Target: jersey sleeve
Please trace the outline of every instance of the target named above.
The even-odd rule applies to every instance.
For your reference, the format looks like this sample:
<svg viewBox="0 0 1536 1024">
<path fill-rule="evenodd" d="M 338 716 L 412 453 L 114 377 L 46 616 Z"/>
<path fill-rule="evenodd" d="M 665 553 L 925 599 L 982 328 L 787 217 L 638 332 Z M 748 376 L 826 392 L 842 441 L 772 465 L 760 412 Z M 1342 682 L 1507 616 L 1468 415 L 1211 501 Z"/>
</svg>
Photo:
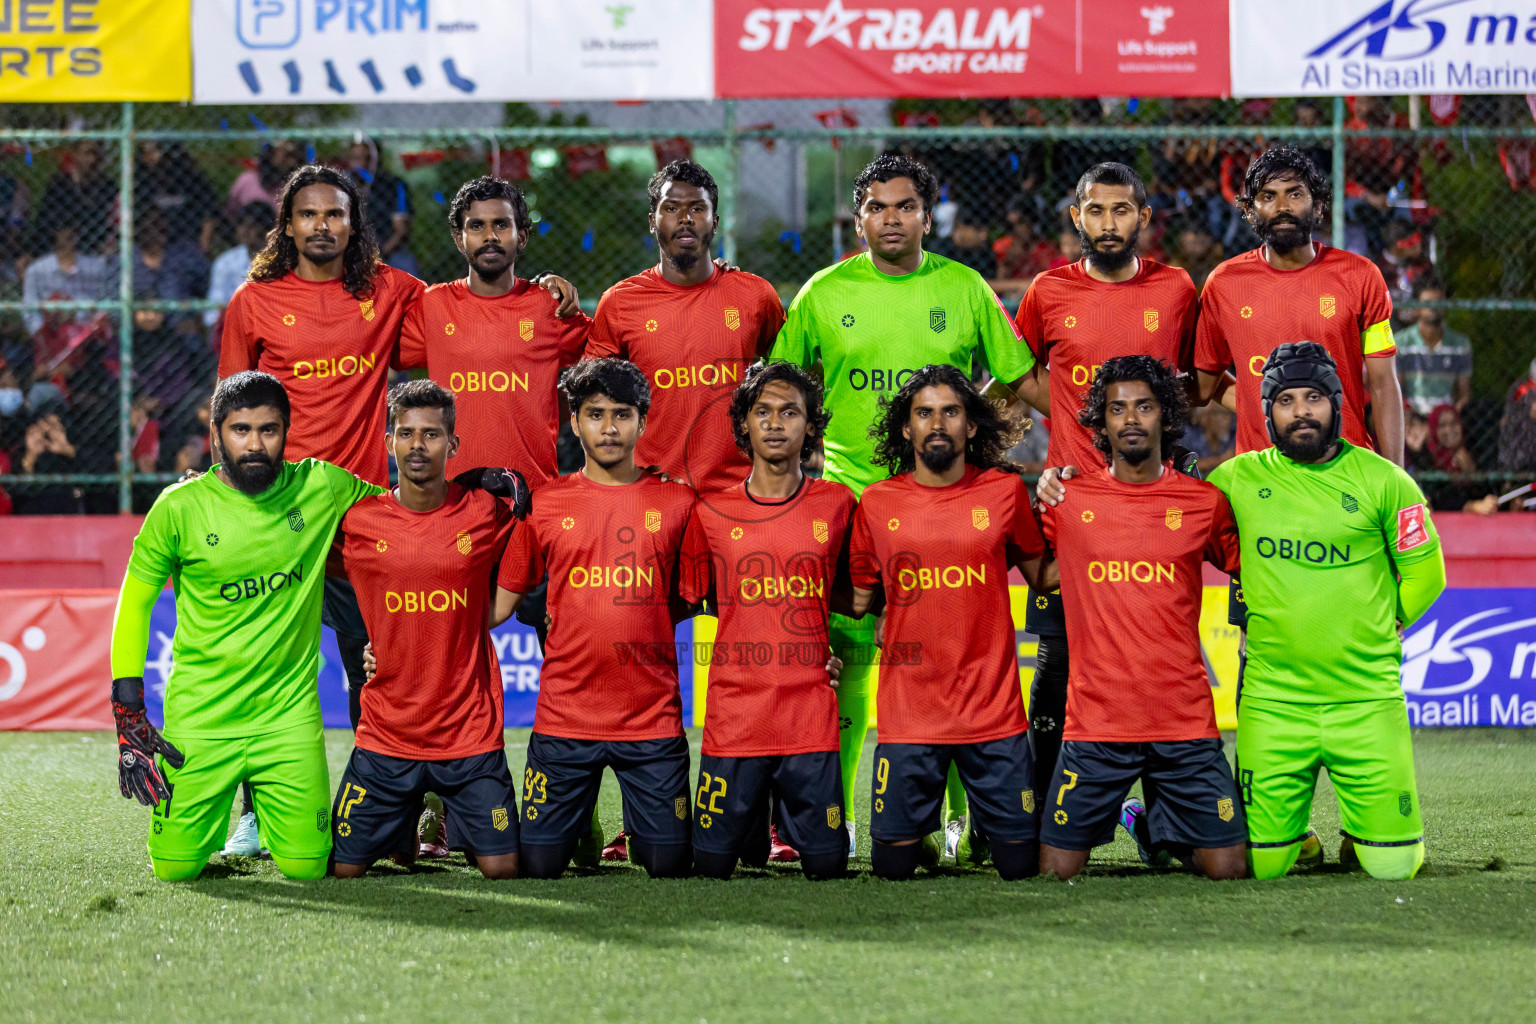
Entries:
<svg viewBox="0 0 1536 1024">
<path fill-rule="evenodd" d="M 1400 578 L 1398 584 L 1398 617 L 1406 626 L 1425 613 L 1444 589 L 1446 580 L 1442 548 L 1425 500 L 1417 485 L 1401 468 L 1389 464 L 1382 491 L 1382 503 L 1378 511 L 1383 536 L 1390 557 Z"/>
<path fill-rule="evenodd" d="M 1234 515 L 1225 493 L 1217 494 L 1204 556 L 1208 562 L 1230 575 L 1237 575 L 1240 570 L 1240 540 Z"/>
<path fill-rule="evenodd" d="M 555 319 L 559 331 L 558 350 L 559 367 L 561 371 L 573 365 L 580 360 L 589 343 L 594 320 L 581 311 L 563 320 Z M 551 304 L 553 310 L 553 298 Z"/>
<path fill-rule="evenodd" d="M 759 330 L 755 350 L 757 358 L 766 358 L 772 350 L 785 323 L 785 313 L 781 300 L 771 286 L 765 281 L 761 285 L 762 291 L 759 316 Z"/>
<path fill-rule="evenodd" d="M 408 304 L 403 318 L 397 346 L 392 361 L 392 368 L 403 370 L 420 368 L 427 366 L 427 357 L 425 323 L 425 304 L 424 294 L 419 300 Z"/>
<path fill-rule="evenodd" d="M 584 349 L 584 357 L 589 359 L 607 357 L 626 357 L 621 331 L 616 323 L 611 302 L 612 288 L 600 298 L 587 336 Z"/>
<path fill-rule="evenodd" d="M 1197 370 L 1218 374 L 1224 372 L 1233 362 L 1229 345 L 1221 326 L 1217 290 L 1211 286 L 1219 280 L 1214 274 L 1207 283 L 1196 323 L 1193 364 Z"/>
<path fill-rule="evenodd" d="M 498 586 L 512 593 L 527 594 L 535 588 L 545 574 L 545 563 L 533 521 L 529 519 L 514 525 L 498 570 Z"/>
<path fill-rule="evenodd" d="M 1014 477 L 1015 489 L 1013 500 L 1014 506 L 1007 539 L 1008 559 L 1009 564 L 1017 565 L 1022 562 L 1040 558 L 1046 553 L 1046 545 L 1033 511 L 1031 500 L 1026 486 L 1020 478 Z"/>
<path fill-rule="evenodd" d="M 1018 332 L 1029 347 L 1038 363 L 1047 363 L 1049 359 L 1049 347 L 1045 335 L 1039 285 L 1041 278 L 1037 277 L 1035 282 L 1030 286 L 1021 302 L 1015 322 Z"/>
<path fill-rule="evenodd" d="M 863 590 L 875 590 L 880 586 L 881 574 L 877 555 L 867 520 L 867 505 L 861 502 L 854 512 L 850 529 L 849 558 L 849 574 L 854 587 Z"/>
<path fill-rule="evenodd" d="M 237 289 L 226 308 L 220 346 L 218 377 L 222 379 L 241 371 L 257 369 L 260 353 L 260 340 L 251 321 L 250 310 L 252 299 L 251 287 L 248 282 Z"/>
<path fill-rule="evenodd" d="M 158 589 L 162 587 L 175 571 L 179 541 L 179 526 L 170 502 L 163 497 L 156 501 L 145 518 L 133 543 L 127 571 L 133 577 Z"/>
<path fill-rule="evenodd" d="M 1180 334 L 1179 352 L 1176 370 L 1182 373 L 1190 373 L 1194 369 L 1199 317 L 1199 299 L 1198 294 L 1187 272 L 1182 269 L 1175 269 L 1183 287 L 1181 296 L 1180 317 L 1178 321 Z"/>
<path fill-rule="evenodd" d="M 1057 528 L 1057 521 L 1055 509 L 1047 504 L 1042 503 L 1039 507 L 1039 516 L 1038 523 L 1045 550 L 1048 554 L 1054 553 Z"/>
<path fill-rule="evenodd" d="M 712 566 L 710 548 L 707 533 L 696 509 L 690 517 L 684 536 L 678 559 L 678 588 L 680 596 L 691 604 L 701 603 L 709 595 L 712 578 Z"/>
<path fill-rule="evenodd" d="M 1036 365 L 1036 358 L 999 298 L 979 275 L 973 275 L 976 316 L 982 352 L 987 369 L 995 379 L 1008 383 L 1018 380 L 1030 372 Z"/>
<path fill-rule="evenodd" d="M 368 497 L 383 493 L 385 489 L 362 480 L 343 468 L 327 462 L 316 461 L 331 491 L 339 519 L 354 505 Z"/>
<path fill-rule="evenodd" d="M 1361 338 L 1363 355 L 1370 357 L 1390 357 L 1396 354 L 1395 341 L 1391 327 L 1392 306 L 1391 297 L 1379 268 L 1373 263 L 1366 262 L 1361 271 L 1363 294 L 1361 298 Z"/>
<path fill-rule="evenodd" d="M 807 369 L 811 367 L 821 357 L 816 337 L 816 322 L 813 297 L 811 291 L 814 280 L 802 287 L 788 309 L 784 323 L 768 355 L 769 361 L 786 361 Z"/>
</svg>

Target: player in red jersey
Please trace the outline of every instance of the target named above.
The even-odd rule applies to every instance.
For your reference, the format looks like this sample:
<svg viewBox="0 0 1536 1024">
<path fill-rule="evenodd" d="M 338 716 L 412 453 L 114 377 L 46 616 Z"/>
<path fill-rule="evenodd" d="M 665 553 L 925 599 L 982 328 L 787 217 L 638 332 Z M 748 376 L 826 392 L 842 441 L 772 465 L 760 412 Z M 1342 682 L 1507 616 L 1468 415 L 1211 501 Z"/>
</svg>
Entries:
<svg viewBox="0 0 1536 1024">
<path fill-rule="evenodd" d="M 808 879 L 839 877 L 846 872 L 848 851 L 844 820 L 837 699 L 825 665 L 830 652 L 828 616 L 856 500 L 846 485 L 808 477 L 803 470 L 828 422 L 820 384 L 796 365 L 783 362 L 750 368 L 728 407 L 737 445 L 753 459 L 747 480 L 701 496 L 685 545 L 689 601 L 708 600 L 720 617 L 710 672 L 701 761 L 694 806 L 693 849 L 696 870 L 709 877 L 730 878 L 738 861 L 761 867 L 769 858 L 769 801 Z"/>
<path fill-rule="evenodd" d="M 355 586 L 381 670 L 364 687 L 354 747 L 332 811 L 336 877 L 361 877 L 374 861 L 387 856 L 406 866 L 418 857 L 417 825 L 427 790 L 439 794 L 445 806 L 450 845 L 462 848 L 488 879 L 516 878 L 518 866 L 518 818 L 515 787 L 504 752 L 501 677 L 486 624 L 492 620 L 492 584 L 513 526 L 513 512 L 497 497 L 449 483 L 445 466 L 457 448 L 454 395 L 429 379 L 395 386 L 388 395 L 388 446 L 399 467 L 398 489 L 355 504 L 341 523 L 344 571 Z"/>
<path fill-rule="evenodd" d="M 547 576 L 551 625 L 524 777 L 521 853 L 524 877 L 558 877 L 590 830 L 603 768 L 612 767 L 619 779 L 631 856 L 654 877 L 685 876 L 691 867 L 689 749 L 683 734 L 674 629 L 679 554 L 697 500 L 692 490 L 637 468 L 634 455 L 651 403 L 647 381 L 636 367 L 620 359 L 585 360 L 564 373 L 561 382 L 586 459 L 582 470 L 539 487 L 526 528 L 516 529 L 502 563 L 498 585 L 512 594 L 508 607 L 498 600 L 498 617 Z"/>
<path fill-rule="evenodd" d="M 745 480 L 752 466 L 731 437 L 727 407 L 746 367 L 769 352 L 785 320 L 782 304 L 772 286 L 760 277 L 738 270 L 724 271 L 709 258 L 718 226 L 718 187 L 709 172 L 693 162 L 679 159 L 658 171 L 649 182 L 649 224 L 661 254 L 658 265 L 613 286 L 600 299 L 586 350 L 587 357 L 615 356 L 633 361 L 648 377 L 653 397 L 652 429 L 639 441 L 636 458 L 641 465 L 657 467 L 702 492 Z"/>
<path fill-rule="evenodd" d="M 939 850 L 928 841 L 941 824 L 941 804 L 950 763 L 957 767 L 968 799 L 974 850 L 984 840 L 1002 878 L 1012 880 L 1038 872 L 1038 833 L 1025 712 L 1021 694 L 1007 577 L 1011 564 L 1037 584 L 1044 550 L 1025 485 L 1004 459 L 1019 431 L 956 367 L 931 364 L 913 373 L 887 404 L 870 434 L 877 439 L 875 461 L 895 475 L 867 486 L 854 519 L 850 556 L 855 614 L 864 614 L 879 587 L 886 598 L 871 835 L 874 874 L 887 879 L 909 879 L 921 861 L 936 864 Z"/>
<path fill-rule="evenodd" d="M 1051 406 L 1058 412 L 1051 422 L 1048 461 L 1049 466 L 1101 467 L 1105 461 L 1091 432 L 1075 421 L 1099 365 L 1116 355 L 1145 354 L 1168 362 L 1183 372 L 1191 372 L 1198 305 L 1196 291 L 1186 271 L 1139 256 L 1141 234 L 1152 219 L 1144 183 L 1131 167 L 1110 161 L 1092 166 L 1079 179 L 1071 215 L 1085 252 L 1082 261 L 1038 275 L 1021 304 L 1016 323 L 1041 364 L 1047 363 Z M 1030 712 L 1037 802 L 1052 777 L 1061 740 L 1068 691 L 1069 647 L 1061 593 L 1031 593 L 1024 628 L 1039 639 L 1037 665 L 1031 691 Z"/>
<path fill-rule="evenodd" d="M 1083 870 L 1092 848 L 1111 841 L 1118 817 L 1132 834 L 1147 861 L 1166 850 L 1213 879 L 1245 877 L 1247 831 L 1240 798 L 1220 740 L 1199 637 L 1203 560 L 1230 574 L 1239 566 L 1238 533 L 1229 503 L 1218 488 L 1177 471 L 1165 454 L 1189 422 L 1186 388 L 1167 364 L 1147 354 L 1111 358 L 1099 366 L 1080 417 L 1111 464 L 1084 471 L 1061 504 L 1042 509 L 1042 530 L 1057 559 L 1067 623 L 1075 644 L 1063 742 L 1042 810 L 1040 872 L 1067 879 Z M 1147 804 L 1125 800 L 1135 779 L 1141 778 Z"/>
<path fill-rule="evenodd" d="M 1312 233 L 1323 223 L 1333 198 L 1329 179 L 1301 151 L 1285 145 L 1263 153 L 1249 166 L 1238 205 L 1264 245 L 1219 264 L 1204 286 L 1195 357 L 1202 398 L 1220 390 L 1220 377 L 1230 366 L 1236 375 L 1237 452 L 1262 449 L 1270 444 L 1260 401 L 1261 370 L 1270 352 L 1281 343 L 1311 340 L 1323 345 L 1335 359 L 1343 387 L 1343 437 L 1351 443 L 1374 450 L 1400 466 L 1403 461 L 1403 402 L 1395 366 L 1390 295 L 1378 267 L 1366 258 L 1312 241 Z M 1368 400 L 1375 443 L 1365 427 Z"/>
</svg>

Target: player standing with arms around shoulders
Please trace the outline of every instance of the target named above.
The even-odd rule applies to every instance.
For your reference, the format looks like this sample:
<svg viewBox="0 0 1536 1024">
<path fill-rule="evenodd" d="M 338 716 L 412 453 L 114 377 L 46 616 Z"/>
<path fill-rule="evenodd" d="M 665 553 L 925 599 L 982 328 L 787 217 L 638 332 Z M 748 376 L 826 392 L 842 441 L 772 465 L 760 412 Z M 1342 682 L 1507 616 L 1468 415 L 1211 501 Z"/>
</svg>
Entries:
<svg viewBox="0 0 1536 1024">
<path fill-rule="evenodd" d="M 654 877 L 682 877 L 691 867 L 689 748 L 683 733 L 673 615 L 678 608 L 679 556 L 697 498 L 692 490 L 639 469 L 633 457 L 651 402 L 644 374 L 625 360 L 585 360 L 564 373 L 561 382 L 586 459 L 582 470 L 546 484 L 536 492 L 533 512 L 510 540 L 501 566 L 496 618 L 502 618 L 548 574 L 551 625 L 524 774 L 520 872 L 526 877 L 558 878 L 593 827 L 593 813 L 604 768 L 612 767 L 619 779 L 631 856 Z"/>
<path fill-rule="evenodd" d="M 738 446 L 752 457 L 752 472 L 746 481 L 701 497 L 685 545 L 693 601 L 709 596 L 720 617 L 710 675 L 693 831 L 694 865 L 705 876 L 729 878 L 739 860 L 760 868 L 769 858 L 769 800 L 777 804 L 781 828 L 800 855 L 803 874 L 815 880 L 842 876 L 848 858 L 839 754 L 837 700 L 828 676 L 828 617 L 856 501 L 847 486 L 806 476 L 803 468 L 828 424 L 819 383 L 795 365 L 774 363 L 750 368 L 731 400 L 730 418 Z M 768 665 L 748 651 L 772 650 Z"/>
<path fill-rule="evenodd" d="M 1057 559 L 1068 626 L 1076 643 L 1060 757 L 1048 785 L 1041 832 L 1041 872 L 1065 879 L 1082 872 L 1092 848 L 1111 841 L 1117 818 L 1127 827 L 1148 862 L 1165 850 L 1212 879 L 1245 877 L 1247 831 L 1230 767 L 1224 755 L 1198 634 L 1204 560 L 1231 574 L 1238 569 L 1238 535 L 1229 504 L 1219 489 L 1177 471 L 1165 455 L 1189 422 L 1185 384 L 1167 364 L 1149 355 L 1111 357 L 1098 368 L 1079 417 L 1111 464 L 1084 473 L 1060 505 L 1042 508 L 1041 528 Z M 1147 803 L 1125 798 L 1139 777 Z"/>
<path fill-rule="evenodd" d="M 514 511 L 495 496 L 449 483 L 445 467 L 458 447 L 453 394 L 429 379 L 399 384 L 388 393 L 388 449 L 399 467 L 399 487 L 354 505 L 342 522 L 343 565 L 356 589 L 377 659 L 384 667 L 364 688 L 355 744 L 332 809 L 336 877 L 361 877 L 375 860 L 388 856 L 407 866 L 418 858 L 417 822 L 429 789 L 444 800 L 450 845 L 460 847 L 488 879 L 514 878 L 518 868 L 518 816 L 515 788 L 505 757 L 503 691 L 487 623 L 492 624 L 493 582 L 514 522 Z"/>
<path fill-rule="evenodd" d="M 1038 873 L 1038 823 L 1008 586 L 1008 567 L 1017 566 L 1032 583 L 1039 583 L 1044 547 L 1023 481 L 1003 461 L 1018 432 L 957 368 L 931 364 L 914 372 L 883 410 L 876 461 L 895 475 L 867 487 L 854 519 L 850 558 L 855 611 L 867 610 L 878 588 L 885 594 L 884 663 L 878 698 L 878 739 L 871 829 L 873 873 L 889 880 L 907 879 L 924 860 L 932 867 L 938 855 L 930 834 L 938 829 L 947 776 L 953 764 L 967 793 L 975 849 L 985 840 L 1001 877 L 1009 881 Z"/>
<path fill-rule="evenodd" d="M 111 657 L 121 791 L 155 807 L 148 843 L 155 873 L 162 880 L 185 880 L 198 876 L 225 832 L 235 791 L 248 781 L 275 861 L 288 878 L 323 877 L 330 853 L 329 782 L 316 681 L 319 665 L 322 582 L 335 528 L 350 506 L 382 490 L 323 460 L 283 461 L 291 408 L 284 387 L 271 375 L 247 371 L 228 376 L 215 390 L 210 409 L 216 464 L 210 472 L 167 488 L 155 502 L 135 540 L 114 620 Z M 175 670 L 166 683 L 164 739 L 145 718 L 142 677 L 151 610 L 168 578 L 175 585 L 177 626 L 171 647 Z"/>
<path fill-rule="evenodd" d="M 1005 386 L 1048 413 L 1047 389 L 1034 377 L 1035 359 L 987 282 L 975 270 L 922 249 L 939 193 L 937 180 L 920 162 L 887 153 L 869 164 L 855 179 L 853 197 L 857 233 L 869 250 L 816 273 L 795 298 L 769 359 L 788 361 L 807 369 L 820 362 L 831 420 L 825 439 L 826 479 L 848 485 L 858 497 L 868 484 L 883 478 L 868 431 L 880 416 L 880 401 L 928 364 L 950 364 L 968 375 L 978 358 L 1002 392 Z M 856 619 L 834 614 L 831 627 L 834 651 L 844 663 L 838 689 L 845 807 L 853 808 L 857 772 L 872 709 L 877 671 L 874 617 Z M 957 819 L 964 811 L 964 791 L 955 775 L 950 781 L 950 816 Z M 851 853 L 855 823 L 847 821 Z"/>
<path fill-rule="evenodd" d="M 1318 769 L 1325 766 L 1338 798 L 1343 827 L 1340 862 L 1357 862 L 1375 877 L 1404 879 L 1413 877 L 1424 859 L 1423 825 L 1414 772 L 1411 735 L 1400 677 L 1400 632 L 1427 611 L 1446 585 L 1442 550 L 1421 491 L 1399 466 L 1340 437 L 1345 391 L 1330 353 L 1319 344 L 1304 342 L 1279 346 L 1266 359 L 1260 399 L 1273 447 L 1241 454 L 1214 469 L 1210 480 L 1228 496 L 1241 533 L 1243 582 L 1248 604 L 1247 663 L 1238 713 L 1238 780 L 1247 813 L 1253 874 L 1260 879 L 1282 876 L 1296 860 L 1305 835 Z"/>
</svg>

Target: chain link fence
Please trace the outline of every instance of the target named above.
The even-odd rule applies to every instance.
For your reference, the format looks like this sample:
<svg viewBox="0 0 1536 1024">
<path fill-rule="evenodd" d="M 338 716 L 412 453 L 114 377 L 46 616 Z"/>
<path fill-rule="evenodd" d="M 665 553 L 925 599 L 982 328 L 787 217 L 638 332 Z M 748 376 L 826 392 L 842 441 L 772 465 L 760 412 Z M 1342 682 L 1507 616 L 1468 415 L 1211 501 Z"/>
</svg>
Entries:
<svg viewBox="0 0 1536 1024">
<path fill-rule="evenodd" d="M 839 105 L 774 123 L 738 123 L 736 104 L 716 103 L 678 132 L 591 126 L 588 113 L 508 104 L 500 126 L 357 129 L 354 107 L 10 106 L 0 116 L 0 443 L 0 505 L 21 514 L 142 512 L 169 480 L 208 463 L 206 403 L 215 377 L 221 312 L 274 216 L 272 197 L 289 169 L 312 160 L 353 169 L 388 262 L 431 282 L 460 277 L 466 269 L 447 229 L 446 206 L 463 180 L 496 172 L 527 192 L 535 232 L 518 273 L 557 272 L 575 282 L 589 310 L 607 286 L 657 261 L 646 226 L 645 182 L 657 166 L 686 155 L 710 168 L 722 184 L 720 253 L 774 283 L 786 303 L 812 273 L 859 248 L 849 207 L 854 176 L 877 152 L 902 149 L 929 164 L 943 185 L 931 247 L 980 271 L 1013 308 L 1036 273 L 1078 255 L 1067 211 L 1075 178 L 1091 163 L 1114 158 L 1134 166 L 1149 183 L 1155 216 L 1145 252 L 1187 269 L 1199 285 L 1218 262 L 1259 244 L 1232 204 L 1252 156 L 1281 140 L 1303 147 L 1332 175 L 1338 200 L 1326 236 L 1380 265 L 1394 296 L 1400 374 L 1409 403 L 1409 460 L 1438 509 L 1460 509 L 1536 476 L 1536 135 L 1524 97 L 1465 97 L 1454 122 L 1409 98 L 1310 101 L 1120 100 L 896 101 L 869 124 L 871 104 Z M 1232 449 L 1231 416 L 1211 408 L 1200 412 L 1193 440 L 1213 461 Z"/>
</svg>

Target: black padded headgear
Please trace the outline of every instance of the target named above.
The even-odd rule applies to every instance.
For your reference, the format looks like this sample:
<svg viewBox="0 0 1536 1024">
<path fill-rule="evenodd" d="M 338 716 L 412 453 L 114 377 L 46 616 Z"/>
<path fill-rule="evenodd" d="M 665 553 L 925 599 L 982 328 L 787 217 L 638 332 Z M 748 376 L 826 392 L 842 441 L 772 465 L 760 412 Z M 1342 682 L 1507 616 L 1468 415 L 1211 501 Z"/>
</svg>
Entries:
<svg viewBox="0 0 1536 1024">
<path fill-rule="evenodd" d="M 1278 443 L 1272 415 L 1273 402 L 1285 390 L 1302 387 L 1312 387 L 1329 396 L 1333 414 L 1329 435 L 1330 444 L 1339 439 L 1342 426 L 1342 387 L 1334 358 L 1322 345 L 1311 341 L 1284 343 L 1274 348 L 1265 361 L 1261 386 L 1261 404 L 1270 443 Z"/>
</svg>

